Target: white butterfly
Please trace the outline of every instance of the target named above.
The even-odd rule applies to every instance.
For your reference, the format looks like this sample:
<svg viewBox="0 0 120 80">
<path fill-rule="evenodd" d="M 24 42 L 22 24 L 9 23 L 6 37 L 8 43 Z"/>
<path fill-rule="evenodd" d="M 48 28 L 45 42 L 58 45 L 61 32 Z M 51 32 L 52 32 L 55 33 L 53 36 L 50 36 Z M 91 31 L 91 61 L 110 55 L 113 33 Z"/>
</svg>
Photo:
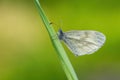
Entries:
<svg viewBox="0 0 120 80">
<path fill-rule="evenodd" d="M 72 52 L 73 53 L 77 56 L 79 56 L 87 54 L 91 54 L 98 50 L 104 43 L 106 39 L 105 35 L 97 31 L 87 30 L 78 31 L 80 30 L 74 30 L 66 32 L 64 32 L 60 29 L 59 28 L 58 35 L 59 39 L 64 41 L 67 46 Z"/>
</svg>

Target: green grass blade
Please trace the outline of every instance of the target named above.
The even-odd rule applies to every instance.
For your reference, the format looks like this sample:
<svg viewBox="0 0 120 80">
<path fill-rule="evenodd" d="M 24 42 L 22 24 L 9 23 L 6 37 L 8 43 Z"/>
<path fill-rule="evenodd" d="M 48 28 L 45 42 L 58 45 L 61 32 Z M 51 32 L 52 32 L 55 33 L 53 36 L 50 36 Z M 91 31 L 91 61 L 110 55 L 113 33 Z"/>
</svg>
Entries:
<svg viewBox="0 0 120 80">
<path fill-rule="evenodd" d="M 61 64 L 67 76 L 68 80 L 78 80 L 77 76 L 71 64 L 70 60 L 69 60 L 63 47 L 62 46 L 62 45 L 59 40 L 54 29 L 53 28 L 51 24 L 50 26 L 50 23 L 42 8 L 39 2 L 39 0 L 35 0 L 35 4 L 38 10 L 44 24 L 47 30 L 51 40 L 55 49 L 56 49 L 58 57 L 61 62 Z M 55 36 L 56 34 L 56 38 Z"/>
</svg>

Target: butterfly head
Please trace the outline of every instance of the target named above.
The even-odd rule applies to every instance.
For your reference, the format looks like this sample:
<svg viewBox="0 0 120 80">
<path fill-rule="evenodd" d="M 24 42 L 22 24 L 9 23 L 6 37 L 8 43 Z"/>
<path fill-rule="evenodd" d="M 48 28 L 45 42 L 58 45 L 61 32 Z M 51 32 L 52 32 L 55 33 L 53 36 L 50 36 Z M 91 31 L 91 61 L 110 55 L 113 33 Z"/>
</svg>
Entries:
<svg viewBox="0 0 120 80">
<path fill-rule="evenodd" d="M 59 29 L 58 32 L 58 36 L 61 41 L 64 35 L 63 31 L 61 30 L 63 29 Z"/>
</svg>

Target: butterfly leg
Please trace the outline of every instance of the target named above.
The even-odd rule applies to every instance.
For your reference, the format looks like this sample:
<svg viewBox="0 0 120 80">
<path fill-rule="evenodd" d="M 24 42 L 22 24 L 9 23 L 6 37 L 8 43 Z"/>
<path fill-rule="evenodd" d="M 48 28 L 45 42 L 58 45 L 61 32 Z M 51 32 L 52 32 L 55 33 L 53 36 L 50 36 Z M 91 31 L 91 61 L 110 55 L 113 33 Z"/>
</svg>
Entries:
<svg viewBox="0 0 120 80">
<path fill-rule="evenodd" d="M 58 33 L 56 33 L 56 34 L 52 36 L 52 40 L 54 40 L 58 38 Z M 54 23 L 52 22 L 48 23 L 51 25 Z"/>
<path fill-rule="evenodd" d="M 58 38 L 57 34 L 56 34 L 52 36 L 52 40 L 54 40 Z"/>
</svg>

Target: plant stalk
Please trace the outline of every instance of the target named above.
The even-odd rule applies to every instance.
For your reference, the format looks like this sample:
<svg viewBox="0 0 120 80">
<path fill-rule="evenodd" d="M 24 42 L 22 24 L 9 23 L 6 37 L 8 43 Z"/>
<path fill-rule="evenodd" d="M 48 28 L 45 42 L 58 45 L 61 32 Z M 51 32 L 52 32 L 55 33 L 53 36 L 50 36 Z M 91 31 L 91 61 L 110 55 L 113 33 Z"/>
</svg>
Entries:
<svg viewBox="0 0 120 80">
<path fill-rule="evenodd" d="M 55 31 L 50 23 L 50 22 L 44 12 L 40 4 L 39 0 L 35 0 L 35 4 L 38 10 L 42 20 L 47 30 L 49 35 L 54 47 L 57 52 L 58 57 L 65 72 L 68 79 L 69 80 L 78 80 L 77 76 L 75 72 L 69 59 L 68 58 L 68 57 L 61 43 L 60 42 L 60 41 L 57 36 Z"/>
</svg>

